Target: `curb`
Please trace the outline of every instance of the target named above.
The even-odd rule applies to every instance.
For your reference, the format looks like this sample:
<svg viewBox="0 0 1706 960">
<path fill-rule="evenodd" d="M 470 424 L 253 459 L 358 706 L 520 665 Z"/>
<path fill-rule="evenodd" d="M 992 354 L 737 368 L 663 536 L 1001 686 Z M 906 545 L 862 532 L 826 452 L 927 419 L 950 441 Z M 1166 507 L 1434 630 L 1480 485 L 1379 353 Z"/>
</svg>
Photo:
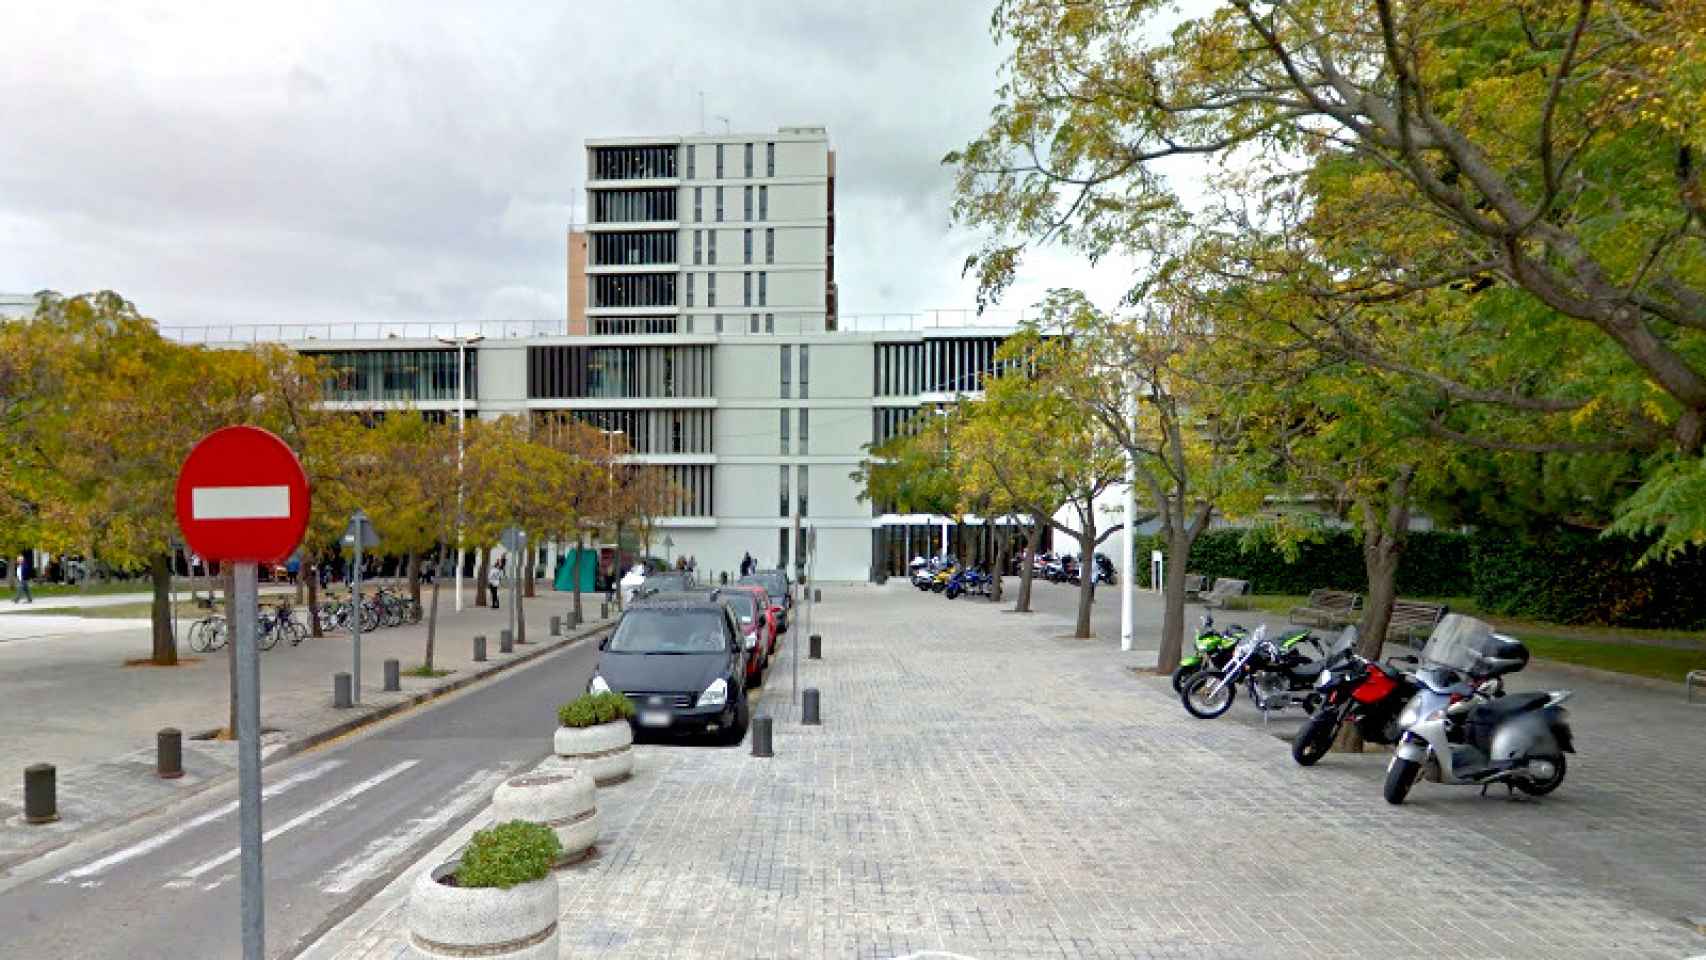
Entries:
<svg viewBox="0 0 1706 960">
<path fill-rule="evenodd" d="M 1682 680 L 1671 681 L 1557 661 L 1536 658 L 1531 661 L 1531 665 L 1569 676 L 1601 682 L 1645 689 L 1658 692 L 1686 693 Z"/>
<path fill-rule="evenodd" d="M 582 632 L 553 639 L 525 653 L 459 677 L 443 685 L 422 691 L 286 743 L 261 759 L 262 769 L 335 739 L 456 691 L 594 636 L 615 626 L 613 620 Z M 33 848 L 0 858 L 0 878 L 18 866 L 51 853 L 72 843 L 99 838 L 236 779 L 236 772 L 232 772 L 204 782 L 192 789 L 135 813 L 127 819 L 104 827 L 92 825 L 91 832 L 68 834 Z"/>
</svg>

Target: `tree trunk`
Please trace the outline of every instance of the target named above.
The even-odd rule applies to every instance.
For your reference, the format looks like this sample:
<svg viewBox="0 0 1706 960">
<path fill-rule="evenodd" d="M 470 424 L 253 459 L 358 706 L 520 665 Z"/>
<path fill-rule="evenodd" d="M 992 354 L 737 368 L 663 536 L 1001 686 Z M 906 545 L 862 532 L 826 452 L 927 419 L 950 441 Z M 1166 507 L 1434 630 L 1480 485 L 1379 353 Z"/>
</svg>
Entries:
<svg viewBox="0 0 1706 960">
<path fill-rule="evenodd" d="M 1190 547 L 1194 538 L 1187 527 L 1180 523 L 1164 530 L 1167 542 L 1167 553 L 1163 585 L 1164 593 L 1164 610 L 1163 627 L 1158 654 L 1157 673 L 1169 675 L 1177 668 L 1183 655 L 1183 645 L 1185 641 L 1185 585 Z"/>
<path fill-rule="evenodd" d="M 622 610 L 624 605 L 621 580 L 625 572 L 622 560 L 622 535 L 624 523 L 617 521 L 615 525 L 615 561 L 612 579 L 612 592 L 615 597 L 617 611 Z"/>
<path fill-rule="evenodd" d="M 526 643 L 526 635 L 525 613 L 523 600 L 527 594 L 527 590 L 517 588 L 514 592 L 514 599 L 516 627 L 516 634 L 515 639 L 517 643 Z M 517 571 L 514 576 L 521 576 L 521 572 Z"/>
<path fill-rule="evenodd" d="M 1002 598 L 1002 584 L 1008 544 L 1005 540 L 998 538 L 995 542 L 994 560 L 990 569 L 991 582 L 989 599 L 991 603 L 999 603 Z"/>
<path fill-rule="evenodd" d="M 178 663 L 176 641 L 172 627 L 170 585 L 171 571 L 169 566 L 170 556 L 163 554 L 156 554 L 150 558 L 150 572 L 152 583 L 152 664 L 159 666 L 174 666 Z"/>
<path fill-rule="evenodd" d="M 443 578 L 436 575 L 433 579 L 427 619 L 426 639 L 423 664 L 425 673 L 430 676 L 433 670 L 436 633 L 436 624 L 439 606 L 440 585 Z"/>
<path fill-rule="evenodd" d="M 581 579 L 579 575 L 579 570 L 585 558 L 584 553 L 584 531 L 577 528 L 576 534 L 574 558 L 571 567 L 571 574 L 573 593 L 573 609 L 577 620 L 583 619 Z"/>
<path fill-rule="evenodd" d="M 476 594 L 475 603 L 476 607 L 485 607 L 489 605 L 487 584 L 489 575 L 490 553 L 489 549 L 481 548 L 480 553 L 480 558 L 475 579 Z"/>
<path fill-rule="evenodd" d="M 1093 603 L 1094 579 L 1091 569 L 1085 567 L 1081 560 L 1078 608 L 1074 638 L 1085 639 L 1093 638 L 1090 621 Z M 1091 557 L 1096 542 L 1094 523 L 1085 524 L 1078 536 L 1081 557 Z"/>
<path fill-rule="evenodd" d="M 1031 602 L 1034 565 L 1039 534 L 1037 526 L 1034 522 L 1027 536 L 1025 554 L 1021 565 L 1019 589 L 1014 612 L 1031 612 Z"/>
<path fill-rule="evenodd" d="M 319 563 L 309 567 L 305 567 L 307 596 L 308 628 L 310 636 L 316 638 L 323 638 L 320 619 L 317 612 L 320 601 L 319 592 Z"/>
<path fill-rule="evenodd" d="M 528 598 L 536 597 L 535 589 L 537 554 L 537 549 L 529 539 L 524 559 L 525 567 L 521 593 Z"/>
<path fill-rule="evenodd" d="M 1409 526 L 1408 489 L 1411 471 L 1407 469 L 1401 472 L 1386 491 L 1389 499 L 1385 518 L 1381 518 L 1373 503 L 1363 502 L 1364 534 L 1363 549 L 1366 573 L 1369 586 L 1362 619 L 1358 627 L 1357 653 L 1370 660 L 1378 660 L 1382 651 L 1396 595 L 1396 578 Z M 1346 726 L 1339 733 L 1335 748 L 1348 752 L 1361 752 L 1364 748 L 1363 739 L 1353 726 Z"/>
<path fill-rule="evenodd" d="M 406 572 L 409 594 L 414 603 L 419 604 L 420 600 L 420 557 L 417 552 L 412 551 L 407 554 L 406 563 Z"/>
</svg>

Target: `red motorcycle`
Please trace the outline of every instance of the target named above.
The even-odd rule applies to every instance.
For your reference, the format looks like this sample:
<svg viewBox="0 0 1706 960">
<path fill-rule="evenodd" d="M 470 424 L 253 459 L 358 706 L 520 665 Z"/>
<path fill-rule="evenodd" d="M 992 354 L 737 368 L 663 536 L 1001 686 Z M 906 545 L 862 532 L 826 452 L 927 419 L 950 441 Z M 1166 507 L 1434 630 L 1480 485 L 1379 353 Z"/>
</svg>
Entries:
<svg viewBox="0 0 1706 960">
<path fill-rule="evenodd" d="M 1299 765 L 1313 765 L 1330 751 L 1342 726 L 1351 722 L 1365 741 L 1381 744 L 1394 744 L 1402 734 L 1397 717 L 1418 689 L 1414 676 L 1398 669 L 1393 663 L 1418 663 L 1414 656 L 1388 658 L 1387 664 L 1382 665 L 1355 654 L 1347 654 L 1322 672 L 1316 683 L 1316 692 L 1324 698 L 1323 703 L 1293 738 L 1292 756 Z M 1347 650 L 1355 646 L 1355 630 L 1347 627 L 1348 640 L 1342 636 L 1338 646 Z"/>
</svg>

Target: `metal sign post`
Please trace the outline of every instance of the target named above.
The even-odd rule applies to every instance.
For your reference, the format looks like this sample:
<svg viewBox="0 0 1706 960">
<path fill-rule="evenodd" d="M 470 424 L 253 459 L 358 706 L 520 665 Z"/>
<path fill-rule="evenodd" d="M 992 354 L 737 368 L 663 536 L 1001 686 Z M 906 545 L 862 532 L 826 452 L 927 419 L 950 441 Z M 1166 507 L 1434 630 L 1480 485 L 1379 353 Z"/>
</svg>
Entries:
<svg viewBox="0 0 1706 960">
<path fill-rule="evenodd" d="M 264 955 L 264 903 L 262 849 L 259 691 L 259 668 L 256 638 L 257 610 L 257 565 L 253 562 L 237 562 L 234 571 L 234 625 L 236 657 L 238 665 L 238 722 L 240 877 L 241 901 L 243 905 L 242 932 L 243 957 L 247 960 L 260 960 Z"/>
<path fill-rule="evenodd" d="M 511 635 L 519 640 L 519 623 L 518 619 L 519 589 L 521 570 L 522 554 L 526 547 L 526 532 L 518 527 L 512 526 L 504 529 L 500 535 L 500 543 L 512 558 L 516 560 L 515 568 L 511 572 L 511 590 L 509 620 Z"/>
<path fill-rule="evenodd" d="M 358 508 L 353 514 L 343 536 L 343 542 L 353 547 L 352 594 L 352 610 L 351 617 L 353 646 L 352 703 L 359 704 L 361 700 L 361 672 L 362 558 L 362 548 L 376 546 L 379 541 L 371 523 L 363 511 Z"/>
</svg>

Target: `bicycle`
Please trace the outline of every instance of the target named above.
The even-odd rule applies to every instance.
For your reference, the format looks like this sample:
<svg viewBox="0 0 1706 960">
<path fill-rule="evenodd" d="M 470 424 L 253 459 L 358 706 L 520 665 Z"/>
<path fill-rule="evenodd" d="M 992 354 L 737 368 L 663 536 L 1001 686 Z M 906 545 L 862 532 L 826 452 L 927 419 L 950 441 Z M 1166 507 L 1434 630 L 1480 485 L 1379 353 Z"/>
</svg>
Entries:
<svg viewBox="0 0 1706 960">
<path fill-rule="evenodd" d="M 188 640 L 192 652 L 205 653 L 220 649 L 229 641 L 229 634 L 225 617 L 218 613 L 212 613 L 191 625 Z"/>
</svg>

